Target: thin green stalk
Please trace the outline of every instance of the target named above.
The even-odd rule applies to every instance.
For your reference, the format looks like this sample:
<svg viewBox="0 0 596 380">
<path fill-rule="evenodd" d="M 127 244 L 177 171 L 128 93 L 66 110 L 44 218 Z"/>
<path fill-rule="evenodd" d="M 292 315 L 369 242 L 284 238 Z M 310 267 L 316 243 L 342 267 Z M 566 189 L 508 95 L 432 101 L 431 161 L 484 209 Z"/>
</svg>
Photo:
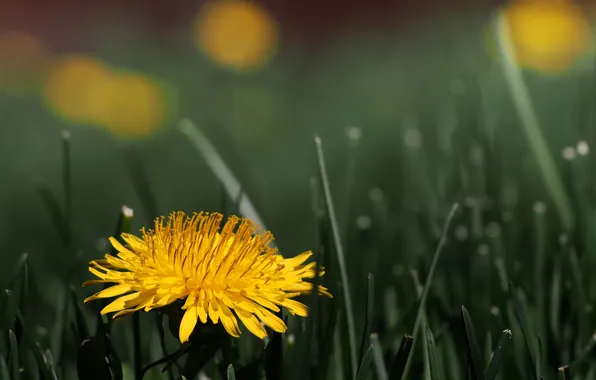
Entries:
<svg viewBox="0 0 596 380">
<path fill-rule="evenodd" d="M 374 347 L 373 356 L 375 366 L 376 374 L 378 380 L 388 380 L 388 375 L 387 370 L 383 356 L 383 350 L 380 342 L 377 333 L 371 333 L 370 338 L 371 343 Z"/>
<path fill-rule="evenodd" d="M 179 131 L 183 134 L 205 161 L 219 181 L 220 181 L 231 199 L 236 202 L 240 215 L 250 219 L 260 226 L 263 230 L 267 229 L 261 217 L 247 195 L 242 189 L 241 184 L 215 148 L 199 128 L 191 120 L 185 119 L 179 123 Z"/>
<path fill-rule="evenodd" d="M 444 226 L 443 231 L 432 260 L 422 293 L 414 324 L 410 334 L 415 341 L 423 318 L 426 300 L 431 286 L 437 264 L 444 247 L 447 241 L 447 236 L 456 213 L 459 208 L 459 204 L 455 203 L 452 207 Z M 409 379 L 408 375 L 411 361 L 407 360 L 406 367 L 403 373 L 402 379 Z"/>
<path fill-rule="evenodd" d="M 534 288 L 536 297 L 536 306 L 537 310 L 536 317 L 537 330 L 540 335 L 546 337 L 546 321 L 545 319 L 547 315 L 546 306 L 546 296 L 544 290 L 545 284 L 544 275 L 545 269 L 546 241 L 547 232 L 546 229 L 546 217 L 544 209 L 541 207 L 534 207 L 535 236 Z M 544 344 L 548 344 L 546 340 Z M 547 359 L 543 357 L 542 359 Z"/>
<path fill-rule="evenodd" d="M 554 203 L 561 219 L 563 228 L 567 232 L 572 232 L 574 225 L 574 217 L 570 202 L 554 160 L 541 129 L 539 121 L 521 71 L 518 65 L 510 33 L 509 26 L 505 17 L 501 13 L 495 18 L 494 28 L 499 48 L 502 68 L 516 109 L 521 120 L 521 123 L 531 149 L 535 157 L 544 181 L 546 189 Z"/>
<path fill-rule="evenodd" d="M 68 242 L 69 246 L 68 249 L 72 249 L 72 208 L 72 192 L 71 169 L 71 154 L 70 143 L 71 135 L 69 131 L 63 130 L 61 135 L 62 139 L 62 173 L 64 197 L 65 213 L 65 218 L 68 224 L 69 230 Z"/>
<path fill-rule="evenodd" d="M 321 177 L 327 208 L 333 236 L 340 274 L 344 304 L 348 331 L 351 375 L 356 376 L 358 364 L 357 359 L 356 338 L 354 316 L 347 272 L 347 268 L 343 249 L 341 237 L 332 199 L 329 182 L 327 174 L 321 139 L 317 136 L 315 139 L 315 143 Z"/>
<path fill-rule="evenodd" d="M 342 213 L 343 220 L 341 225 L 343 234 L 343 241 L 347 246 L 350 227 L 350 206 L 351 196 L 353 188 L 355 175 L 355 171 L 358 153 L 360 145 L 361 130 L 357 127 L 350 127 L 347 132 L 349 140 L 349 148 L 344 189 L 343 206 L 341 211 Z"/>
<path fill-rule="evenodd" d="M 133 313 L 132 319 L 133 327 L 134 363 L 134 368 L 135 380 L 142 380 L 143 376 L 143 370 L 141 350 L 141 337 L 139 313 Z"/>
</svg>

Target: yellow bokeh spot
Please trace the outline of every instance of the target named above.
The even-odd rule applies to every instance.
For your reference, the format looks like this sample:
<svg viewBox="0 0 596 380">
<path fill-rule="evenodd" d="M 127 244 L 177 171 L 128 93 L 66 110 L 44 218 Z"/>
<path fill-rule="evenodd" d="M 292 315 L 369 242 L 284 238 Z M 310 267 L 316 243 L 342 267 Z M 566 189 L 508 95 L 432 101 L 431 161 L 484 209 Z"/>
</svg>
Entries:
<svg viewBox="0 0 596 380">
<path fill-rule="evenodd" d="M 0 34 L 0 91 L 15 95 L 20 95 L 40 88 L 46 75 L 50 54 L 50 49 L 39 39 L 32 35 L 18 31 L 14 31 Z"/>
<path fill-rule="evenodd" d="M 504 9 L 503 14 L 510 31 L 511 38 L 519 64 L 524 67 L 546 72 L 559 72 L 569 68 L 590 51 L 592 44 L 591 28 L 582 11 L 569 0 L 519 0 L 512 3 Z"/>
<path fill-rule="evenodd" d="M 164 123 L 167 113 L 168 99 L 163 87 L 156 81 L 141 75 L 127 73 L 117 75 L 112 83 L 111 95 L 109 105 L 103 114 L 102 121 L 106 128 L 115 134 L 126 137 L 138 137 L 152 134 Z"/>
<path fill-rule="evenodd" d="M 265 10 L 253 3 L 241 0 L 211 0 L 201 9 L 197 17 L 195 27 L 195 40 L 200 49 L 204 51 L 208 57 L 219 64 L 241 71 L 252 70 L 259 68 L 272 56 L 276 49 L 279 41 L 279 32 L 277 24 Z"/>
<path fill-rule="evenodd" d="M 46 84 L 45 95 L 53 110 L 64 118 L 76 123 L 91 124 L 97 125 L 109 101 L 111 94 L 112 75 L 108 67 L 96 59 L 91 57 L 74 55 L 58 59 L 51 70 Z"/>
<path fill-rule="evenodd" d="M 59 59 L 53 67 L 47 80 L 45 92 L 46 98 L 53 111 L 66 120 L 76 123 L 102 127 L 117 135 L 127 137 L 138 137 L 152 134 L 163 124 L 167 114 L 168 100 L 163 86 L 151 78 L 133 73 L 115 71 L 93 57 L 73 55 Z"/>
</svg>

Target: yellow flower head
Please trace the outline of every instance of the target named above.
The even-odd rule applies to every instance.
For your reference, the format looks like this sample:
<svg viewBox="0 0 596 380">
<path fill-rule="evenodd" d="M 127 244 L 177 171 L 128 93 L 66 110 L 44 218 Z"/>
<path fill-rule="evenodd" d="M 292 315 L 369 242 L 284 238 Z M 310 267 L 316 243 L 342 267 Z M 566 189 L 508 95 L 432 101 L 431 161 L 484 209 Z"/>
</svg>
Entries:
<svg viewBox="0 0 596 380">
<path fill-rule="evenodd" d="M 546 72 L 557 72 L 565 70 L 572 66 L 581 58 L 590 52 L 593 42 L 591 27 L 584 13 L 574 1 L 532 0 L 515 0 L 507 5 L 503 11 L 503 15 L 510 29 L 511 37 L 519 63 L 524 67 Z"/>
<path fill-rule="evenodd" d="M 110 242 L 118 252 L 118 256 L 106 255 L 104 260 L 91 261 L 89 270 L 101 280 L 88 281 L 85 285 L 97 283 L 114 283 L 116 284 L 86 299 L 86 302 L 102 298 L 119 297 L 101 310 L 101 315 L 116 312 L 114 318 L 142 310 L 148 311 L 168 305 L 180 299 L 186 299 L 183 306 L 184 314 L 180 323 L 179 336 L 181 342 L 187 342 L 198 321 L 205 323 L 210 319 L 215 325 L 220 322 L 231 336 L 238 337 L 240 333 L 237 317 L 255 335 L 263 339 L 267 333 L 259 321 L 277 332 L 284 333 L 287 328 L 284 322 L 273 313 L 284 307 L 293 315 L 308 316 L 307 307 L 293 298 L 299 295 L 310 293 L 313 289 L 313 284 L 303 280 L 316 277 L 315 263 L 302 264 L 313 254 L 309 251 L 288 259 L 284 258 L 269 246 L 273 239 L 272 233 L 259 231 L 253 221 L 231 216 L 220 231 L 223 216 L 218 213 L 199 213 L 189 217 L 182 212 L 171 213 L 166 222 L 164 216 L 155 220 L 155 231 L 142 229 L 142 239 L 130 234 L 122 234 L 126 247 L 112 237 Z M 322 285 L 318 292 L 331 296 Z"/>
</svg>

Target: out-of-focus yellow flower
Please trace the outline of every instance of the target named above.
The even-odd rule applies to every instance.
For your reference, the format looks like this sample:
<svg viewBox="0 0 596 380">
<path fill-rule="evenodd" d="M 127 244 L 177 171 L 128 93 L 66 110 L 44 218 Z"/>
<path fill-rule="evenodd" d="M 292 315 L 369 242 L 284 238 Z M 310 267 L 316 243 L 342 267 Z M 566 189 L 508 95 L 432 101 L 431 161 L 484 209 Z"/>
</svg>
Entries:
<svg viewBox="0 0 596 380">
<path fill-rule="evenodd" d="M 156 131 L 164 122 L 167 115 L 168 98 L 162 85 L 149 77 L 131 73 L 116 74 L 111 83 L 109 102 L 101 117 L 102 124 L 113 133 L 125 137 L 137 137 L 149 135 Z"/>
<path fill-rule="evenodd" d="M 62 117 L 76 123 L 97 125 L 101 124 L 101 119 L 109 103 L 112 94 L 113 76 L 108 67 L 95 58 L 84 56 L 75 55 L 62 58 L 56 61 L 51 70 L 46 85 L 45 92 L 46 98 L 52 109 Z"/>
<path fill-rule="evenodd" d="M 48 103 L 57 114 L 72 122 L 102 127 L 117 135 L 125 137 L 138 137 L 152 134 L 163 123 L 167 113 L 168 101 L 164 87 L 152 78 L 128 72 L 116 72 L 93 57 L 73 55 L 59 59 L 53 66 L 46 84 L 45 92 Z"/>
<path fill-rule="evenodd" d="M 240 71 L 258 69 L 273 55 L 277 47 L 279 39 L 279 32 L 277 24 L 273 19 L 264 9 L 253 3 L 242 0 L 210 0 L 199 12 L 196 20 L 195 31 L 195 40 L 198 46 L 214 61 L 220 64 Z"/>
<path fill-rule="evenodd" d="M 47 72 L 50 55 L 50 49 L 39 39 L 29 34 L 17 31 L 0 34 L 0 91 L 6 92 L 15 95 L 20 95 L 41 88 L 44 79 Z"/>
<path fill-rule="evenodd" d="M 512 41 L 519 64 L 524 67 L 546 72 L 558 72 L 569 68 L 592 49 L 592 37 L 590 25 L 579 8 L 575 6 L 573 1 L 561 0 L 518 0 L 513 2 L 503 10 L 504 19 L 509 27 Z"/>
<path fill-rule="evenodd" d="M 312 292 L 314 285 L 304 280 L 316 277 L 315 262 L 304 264 L 312 252 L 305 252 L 293 258 L 284 258 L 269 246 L 274 237 L 268 232 L 260 232 L 253 221 L 231 216 L 220 231 L 223 215 L 216 213 L 199 213 L 189 217 L 181 212 L 173 212 L 166 222 L 163 217 L 156 219 L 155 230 L 142 231 L 142 239 L 126 233 L 121 236 L 128 246 L 123 246 L 115 238 L 110 238 L 110 242 L 118 252 L 118 256 L 106 255 L 104 260 L 91 261 L 89 271 L 100 279 L 90 281 L 85 284 L 112 283 L 115 284 L 86 299 L 85 302 L 103 298 L 119 297 L 102 309 L 101 314 L 115 313 L 114 318 L 142 310 L 147 311 L 169 305 L 179 300 L 185 301 L 182 307 L 184 312 L 179 329 L 179 338 L 182 343 L 188 341 L 198 321 L 205 323 L 209 320 L 215 324 L 220 323 L 231 336 L 238 337 L 240 333 L 238 318 L 256 337 L 265 338 L 267 334 L 260 322 L 277 332 L 285 332 L 287 328 L 285 323 L 273 313 L 284 307 L 292 314 L 307 316 L 308 308 L 292 298 Z M 321 285 L 318 293 L 331 296 Z"/>
</svg>

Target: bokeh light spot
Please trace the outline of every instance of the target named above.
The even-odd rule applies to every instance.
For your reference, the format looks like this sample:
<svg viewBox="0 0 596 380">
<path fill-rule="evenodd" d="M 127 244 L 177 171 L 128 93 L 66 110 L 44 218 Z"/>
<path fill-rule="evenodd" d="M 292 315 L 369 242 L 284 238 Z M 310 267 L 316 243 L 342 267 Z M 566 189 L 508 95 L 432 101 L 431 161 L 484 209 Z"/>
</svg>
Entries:
<svg viewBox="0 0 596 380">
<path fill-rule="evenodd" d="M 63 118 L 72 122 L 105 128 L 115 135 L 126 137 L 138 137 L 152 134 L 162 125 L 167 114 L 168 97 L 163 85 L 154 79 L 139 74 L 114 70 L 93 57 L 73 55 L 59 59 L 51 71 L 46 86 L 46 98 L 53 111 Z"/>
<path fill-rule="evenodd" d="M 112 75 L 108 67 L 98 60 L 92 57 L 74 55 L 59 59 L 53 66 L 46 84 L 45 92 L 46 98 L 52 109 L 60 116 L 70 121 L 77 123 L 97 125 L 101 123 L 102 116 L 111 96 Z"/>
<path fill-rule="evenodd" d="M 515 49 L 518 61 L 521 66 L 539 71 L 555 73 L 568 69 L 591 50 L 592 38 L 590 25 L 579 8 L 571 1 L 518 0 L 512 3 L 504 9 L 504 16 L 509 26 L 513 45 Z"/>
<path fill-rule="evenodd" d="M 0 35 L 0 91 L 13 95 L 23 95 L 37 90 L 41 88 L 46 74 L 50 57 L 50 49 L 39 39 L 34 36 L 24 32 L 18 31 L 6 32 Z"/>
<path fill-rule="evenodd" d="M 203 50 L 209 58 L 221 65 L 241 71 L 245 71 L 258 69 L 270 59 L 276 50 L 279 40 L 279 32 L 277 24 L 267 12 L 256 4 L 241 0 L 212 0 L 207 2 L 199 12 L 195 23 L 195 40 L 199 48 Z"/>
<path fill-rule="evenodd" d="M 104 114 L 102 120 L 106 128 L 116 135 L 127 137 L 138 137 L 152 134 L 163 124 L 167 116 L 168 104 L 168 96 L 163 86 L 159 82 L 148 77 L 137 74 L 127 73 L 118 75 L 112 83 L 112 87 L 109 105 Z"/>
</svg>

